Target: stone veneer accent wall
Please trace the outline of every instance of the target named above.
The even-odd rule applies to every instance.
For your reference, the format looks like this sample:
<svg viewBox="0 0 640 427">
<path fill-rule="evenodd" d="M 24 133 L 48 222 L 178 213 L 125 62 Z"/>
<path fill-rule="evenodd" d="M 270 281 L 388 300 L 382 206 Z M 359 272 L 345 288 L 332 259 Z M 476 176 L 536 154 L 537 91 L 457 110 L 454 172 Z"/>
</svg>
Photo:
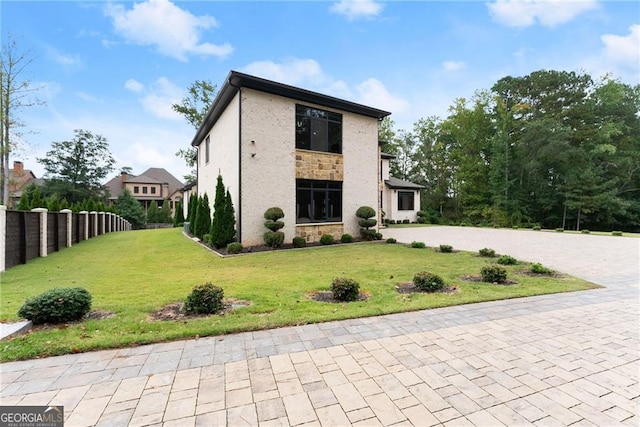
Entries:
<svg viewBox="0 0 640 427">
<path fill-rule="evenodd" d="M 324 180 L 333 181 L 344 181 L 344 173 L 343 158 L 342 154 L 326 153 L 303 150 L 296 150 L 295 154 L 296 162 L 296 179 Z"/>
<path fill-rule="evenodd" d="M 304 238 L 308 242 L 316 242 L 320 241 L 321 236 L 325 234 L 331 234 L 338 241 L 344 233 L 344 228 L 343 224 L 337 223 L 331 224 L 324 224 L 302 225 L 296 225 L 296 235 Z"/>
</svg>

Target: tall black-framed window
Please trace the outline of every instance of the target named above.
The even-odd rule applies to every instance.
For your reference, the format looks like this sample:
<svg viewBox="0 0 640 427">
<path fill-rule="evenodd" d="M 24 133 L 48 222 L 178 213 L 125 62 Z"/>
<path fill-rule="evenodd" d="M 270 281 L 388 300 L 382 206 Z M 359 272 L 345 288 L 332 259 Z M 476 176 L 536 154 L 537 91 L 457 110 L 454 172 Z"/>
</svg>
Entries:
<svg viewBox="0 0 640 427">
<path fill-rule="evenodd" d="M 398 191 L 398 210 L 414 210 L 414 195 L 415 195 L 413 191 Z"/>
<path fill-rule="evenodd" d="M 326 222 L 342 222 L 342 182 L 329 181 L 305 180 L 299 179 L 296 182 L 296 224 Z"/>
<path fill-rule="evenodd" d="M 322 110 L 302 105 L 296 105 L 296 148 L 310 150 L 342 154 L 342 114 Z"/>
</svg>

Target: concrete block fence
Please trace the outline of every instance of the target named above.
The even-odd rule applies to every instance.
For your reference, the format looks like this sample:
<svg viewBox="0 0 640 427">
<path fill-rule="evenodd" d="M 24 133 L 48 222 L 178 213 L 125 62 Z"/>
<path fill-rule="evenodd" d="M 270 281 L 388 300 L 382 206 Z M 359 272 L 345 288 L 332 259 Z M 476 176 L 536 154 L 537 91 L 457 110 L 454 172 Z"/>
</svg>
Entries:
<svg viewBox="0 0 640 427">
<path fill-rule="evenodd" d="M 45 257 L 50 253 L 73 245 L 97 236 L 112 232 L 131 230 L 131 224 L 126 220 L 115 214 L 108 212 L 83 211 L 75 214 L 70 210 L 63 210 L 59 212 L 50 212 L 43 208 L 38 208 L 28 211 L 7 210 L 6 206 L 0 205 L 0 272 L 16 265 L 23 264 L 36 257 Z"/>
</svg>

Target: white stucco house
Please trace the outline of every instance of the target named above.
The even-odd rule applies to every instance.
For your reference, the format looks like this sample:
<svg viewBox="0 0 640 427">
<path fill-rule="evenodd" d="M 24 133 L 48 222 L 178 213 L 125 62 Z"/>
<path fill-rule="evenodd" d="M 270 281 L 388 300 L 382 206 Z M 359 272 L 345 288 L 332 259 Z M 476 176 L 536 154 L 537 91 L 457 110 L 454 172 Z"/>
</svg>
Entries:
<svg viewBox="0 0 640 427">
<path fill-rule="evenodd" d="M 359 237 L 358 218 L 354 215 L 358 207 L 367 205 L 379 211 L 381 192 L 381 168 L 378 138 L 378 124 L 389 112 L 238 72 L 231 71 L 191 143 L 197 149 L 197 191 L 200 196 L 206 193 L 213 204 L 218 173 L 230 192 L 236 214 L 237 240 L 246 246 L 263 244 L 264 222 L 263 213 L 270 207 L 279 207 L 285 212 L 284 223 L 285 242 L 291 242 L 293 237 L 300 236 L 310 242 L 319 240 L 323 234 L 331 234 L 338 239 L 345 232 Z"/>
<path fill-rule="evenodd" d="M 381 181 L 381 201 L 380 205 L 385 214 L 385 220 L 392 220 L 399 222 L 406 220 L 413 222 L 417 221 L 417 213 L 421 208 L 421 200 L 420 193 L 424 186 L 397 178 L 390 175 L 390 161 L 395 156 L 385 153 L 381 153 L 380 157 Z"/>
</svg>

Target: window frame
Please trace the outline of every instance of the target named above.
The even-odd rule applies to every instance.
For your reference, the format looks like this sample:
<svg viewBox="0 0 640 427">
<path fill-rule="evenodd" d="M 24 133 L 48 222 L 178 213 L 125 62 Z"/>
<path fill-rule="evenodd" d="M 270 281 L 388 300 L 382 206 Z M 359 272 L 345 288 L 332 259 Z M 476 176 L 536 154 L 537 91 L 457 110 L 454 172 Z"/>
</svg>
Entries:
<svg viewBox="0 0 640 427">
<path fill-rule="evenodd" d="M 398 191 L 397 194 L 397 205 L 398 211 L 411 211 L 415 210 L 415 191 Z M 406 208 L 402 207 L 404 206 L 403 200 L 405 200 L 403 196 L 408 197 L 409 195 L 411 196 L 409 205 L 410 207 Z"/>
<path fill-rule="evenodd" d="M 339 181 L 296 179 L 296 225 L 300 225 L 322 223 L 335 223 L 342 222 L 343 214 L 343 182 Z M 315 214 L 319 211 L 315 205 L 319 195 L 323 202 L 321 209 L 323 213 L 322 218 L 317 218 Z M 308 201 L 306 212 L 307 216 L 299 216 L 305 213 L 300 207 L 301 197 L 301 193 L 306 193 L 304 200 Z M 331 215 L 338 205 L 338 215 Z M 301 217 L 307 219 L 306 221 L 300 221 Z"/>
<path fill-rule="evenodd" d="M 300 104 L 296 104 L 295 119 L 295 143 L 296 149 L 315 151 L 337 154 L 342 154 L 343 144 L 343 115 L 332 111 L 324 110 Z M 314 128 L 320 136 L 314 138 Z"/>
<path fill-rule="evenodd" d="M 140 186 L 134 186 L 133 189 L 133 193 L 136 194 L 140 194 L 139 187 Z"/>
<path fill-rule="evenodd" d="M 210 160 L 210 136 L 208 135 L 205 140 L 205 164 L 208 164 Z"/>
</svg>

